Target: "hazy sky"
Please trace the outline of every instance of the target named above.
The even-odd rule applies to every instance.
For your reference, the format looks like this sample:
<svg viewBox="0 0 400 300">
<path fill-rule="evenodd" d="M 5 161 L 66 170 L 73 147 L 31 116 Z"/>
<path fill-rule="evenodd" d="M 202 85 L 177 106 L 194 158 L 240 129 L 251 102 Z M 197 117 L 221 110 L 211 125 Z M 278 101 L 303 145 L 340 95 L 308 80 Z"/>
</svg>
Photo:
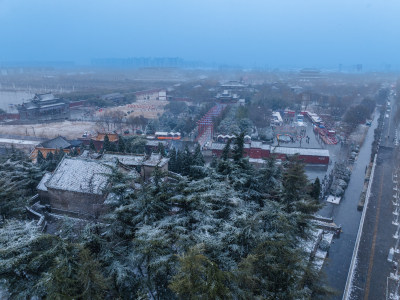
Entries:
<svg viewBox="0 0 400 300">
<path fill-rule="evenodd" d="M 340 63 L 344 65 L 360 63 L 371 66 L 400 65 L 400 0 L 192 0 L 4 0 L 0 0 L 0 61 L 34 61 L 71 60 L 80 63 L 89 63 L 91 58 L 118 57 L 180 57 L 184 59 L 252 66 L 336 66 Z"/>
</svg>

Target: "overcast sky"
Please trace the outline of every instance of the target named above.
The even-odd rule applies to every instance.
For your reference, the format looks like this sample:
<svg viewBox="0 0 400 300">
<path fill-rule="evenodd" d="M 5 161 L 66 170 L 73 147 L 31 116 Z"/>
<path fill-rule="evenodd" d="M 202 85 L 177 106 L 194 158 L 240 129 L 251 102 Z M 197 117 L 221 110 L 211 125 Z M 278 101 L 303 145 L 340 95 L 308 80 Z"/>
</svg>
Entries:
<svg viewBox="0 0 400 300">
<path fill-rule="evenodd" d="M 200 0 L 0 0 L 0 61 L 35 61 L 70 60 L 79 63 L 89 63 L 91 58 L 160 57 L 180 57 L 184 59 L 251 66 L 335 67 L 339 64 L 347 65 L 360 63 L 371 66 L 400 65 L 400 0 Z"/>
</svg>

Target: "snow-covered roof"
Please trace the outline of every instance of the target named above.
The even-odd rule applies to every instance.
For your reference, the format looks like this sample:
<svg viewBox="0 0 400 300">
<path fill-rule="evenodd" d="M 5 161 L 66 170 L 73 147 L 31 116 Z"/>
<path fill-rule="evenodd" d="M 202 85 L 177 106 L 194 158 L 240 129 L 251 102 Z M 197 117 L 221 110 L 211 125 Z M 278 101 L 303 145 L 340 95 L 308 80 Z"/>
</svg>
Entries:
<svg viewBox="0 0 400 300">
<path fill-rule="evenodd" d="M 116 162 L 104 162 L 93 160 L 78 158 L 72 158 L 64 157 L 62 161 L 61 161 L 52 175 L 45 185 L 49 189 L 55 189 L 75 192 L 93 194 L 102 194 L 109 181 L 109 176 L 112 172 L 112 166 L 116 166 Z"/>
<path fill-rule="evenodd" d="M 293 155 L 297 154 L 307 156 L 318 156 L 329 157 L 329 150 L 325 149 L 311 148 L 305 148 L 283 147 L 272 147 L 269 145 L 256 141 L 252 141 L 251 144 L 244 144 L 244 149 L 253 148 L 259 148 L 270 151 L 272 153 L 278 154 Z M 223 150 L 226 144 L 222 143 L 212 143 L 210 148 L 213 150 Z M 231 149 L 233 149 L 233 145 L 231 143 Z"/>
<path fill-rule="evenodd" d="M 145 160 L 145 156 L 143 155 L 134 155 L 124 154 L 120 154 L 104 153 L 101 159 L 104 161 L 113 161 L 117 160 L 124 165 L 129 166 L 135 166 L 142 165 L 144 160 Z"/>
<path fill-rule="evenodd" d="M 37 186 L 37 189 L 43 191 L 47 191 L 47 187 L 45 185 L 50 178 L 52 174 L 49 172 L 47 172 L 47 174 L 46 172 Z"/>
<path fill-rule="evenodd" d="M 152 153 L 149 159 L 144 162 L 143 164 L 146 166 L 155 166 L 162 167 L 170 160 L 167 158 L 162 157 L 159 153 Z"/>
<path fill-rule="evenodd" d="M 309 148 L 302 148 L 282 147 L 271 147 L 271 153 L 283 154 L 290 155 L 294 155 L 296 154 L 308 156 L 322 156 L 329 157 L 329 150 L 325 149 Z"/>
<path fill-rule="evenodd" d="M 153 147 L 157 147 L 159 144 L 160 143 L 164 145 L 165 146 L 169 145 L 168 144 L 168 141 L 162 140 L 147 140 L 146 142 L 146 146 Z"/>
</svg>

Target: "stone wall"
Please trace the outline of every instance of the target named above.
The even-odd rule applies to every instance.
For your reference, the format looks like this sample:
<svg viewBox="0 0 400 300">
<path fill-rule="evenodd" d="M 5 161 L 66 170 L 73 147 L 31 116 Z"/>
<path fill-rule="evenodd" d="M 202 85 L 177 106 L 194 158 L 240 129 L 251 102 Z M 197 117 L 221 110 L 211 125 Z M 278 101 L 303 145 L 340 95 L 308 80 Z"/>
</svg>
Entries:
<svg viewBox="0 0 400 300">
<path fill-rule="evenodd" d="M 106 195 L 101 195 L 81 193 L 51 189 L 48 189 L 48 196 L 50 207 L 61 210 L 66 211 L 83 214 L 87 214 L 93 216 L 98 216 L 105 211 L 104 202 Z"/>
</svg>

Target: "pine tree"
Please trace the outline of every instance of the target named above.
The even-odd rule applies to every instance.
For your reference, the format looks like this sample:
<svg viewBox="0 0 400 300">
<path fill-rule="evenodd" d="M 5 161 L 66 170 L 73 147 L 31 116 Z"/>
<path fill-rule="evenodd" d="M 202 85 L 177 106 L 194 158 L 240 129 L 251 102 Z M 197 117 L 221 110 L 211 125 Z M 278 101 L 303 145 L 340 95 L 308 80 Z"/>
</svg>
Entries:
<svg viewBox="0 0 400 300">
<path fill-rule="evenodd" d="M 179 149 L 178 148 L 176 159 L 176 173 L 178 173 L 182 174 L 183 170 L 184 159 L 184 155 L 182 151 Z"/>
<path fill-rule="evenodd" d="M 112 150 L 111 149 L 111 143 L 110 143 L 108 135 L 106 134 L 104 138 L 102 151 L 104 152 Z"/>
<path fill-rule="evenodd" d="M 177 275 L 173 277 L 170 284 L 170 288 L 177 294 L 180 299 L 230 299 L 230 291 L 227 285 L 229 278 L 229 274 L 219 269 L 217 265 L 211 261 L 203 254 L 204 250 L 204 246 L 198 245 L 189 249 L 187 253 L 179 258 L 180 266 Z"/>
<path fill-rule="evenodd" d="M 42 152 L 39 150 L 38 151 L 37 156 L 37 160 L 36 160 L 39 165 L 41 165 L 45 160 L 45 159 Z"/>
<path fill-rule="evenodd" d="M 204 162 L 204 158 L 202 154 L 201 149 L 199 144 L 197 144 L 195 150 L 193 157 L 193 161 L 194 165 L 199 166 L 204 166 L 205 160 Z"/>
<path fill-rule="evenodd" d="M 126 146 L 124 140 L 122 136 L 119 136 L 118 141 L 118 147 L 117 145 L 118 150 L 117 151 L 121 153 L 124 153 L 126 150 Z"/>
<path fill-rule="evenodd" d="M 229 158 L 231 149 L 230 150 L 231 143 L 231 139 L 229 139 L 226 144 L 223 150 L 221 158 L 223 159 L 221 160 L 227 160 Z"/>
<path fill-rule="evenodd" d="M 321 187 L 319 178 L 317 177 L 314 182 L 311 186 L 310 196 L 316 200 L 319 200 L 320 193 Z"/>
<path fill-rule="evenodd" d="M 243 158 L 244 142 L 244 132 L 242 132 L 236 137 L 235 142 L 235 143 L 233 151 L 233 157 L 234 161 L 238 162 L 239 161 Z"/>
<path fill-rule="evenodd" d="M 169 157 L 168 169 L 173 172 L 177 172 L 177 156 L 176 149 L 173 147 L 172 147 L 169 152 L 168 158 Z"/>
<path fill-rule="evenodd" d="M 164 144 L 160 142 L 159 141 L 157 148 L 158 148 L 158 152 L 160 153 L 162 157 L 166 157 L 167 156 Z"/>
<path fill-rule="evenodd" d="M 96 148 L 94 143 L 93 140 L 90 140 L 89 149 L 92 151 L 96 152 Z"/>
<path fill-rule="evenodd" d="M 184 175 L 190 175 L 190 168 L 193 164 L 193 157 L 187 145 L 185 148 L 183 152 L 182 158 L 181 173 Z"/>
</svg>

